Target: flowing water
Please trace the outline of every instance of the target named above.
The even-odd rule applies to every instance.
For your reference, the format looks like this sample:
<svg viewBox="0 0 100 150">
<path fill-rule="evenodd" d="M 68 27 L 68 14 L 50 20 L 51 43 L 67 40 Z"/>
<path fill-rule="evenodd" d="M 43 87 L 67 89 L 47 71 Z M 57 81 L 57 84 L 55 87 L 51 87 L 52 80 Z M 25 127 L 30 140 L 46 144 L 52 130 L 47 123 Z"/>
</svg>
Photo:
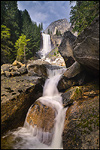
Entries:
<svg viewBox="0 0 100 150">
<path fill-rule="evenodd" d="M 62 67 L 59 68 L 61 69 L 48 69 L 48 78 L 45 83 L 43 90 L 43 96 L 36 100 L 39 101 L 43 104 L 51 107 L 56 110 L 55 122 L 54 123 L 53 134 L 48 132 L 44 132 L 42 129 L 37 127 L 37 125 L 33 127 L 27 121 L 27 117 L 32 107 L 32 106 L 30 107 L 26 116 L 25 122 L 23 127 L 20 127 L 13 131 L 11 131 L 3 138 L 5 138 L 10 135 L 14 136 L 13 137 L 13 149 L 54 149 L 52 148 L 59 149 L 63 149 L 62 140 L 62 135 L 64 124 L 65 116 L 67 108 L 63 108 L 62 99 L 61 95 L 58 90 L 57 87 L 57 85 L 62 75 L 65 71 L 66 69 Z M 50 144 L 42 142 L 48 140 L 51 136 L 52 138 L 51 142 Z M 47 50 L 45 49 L 44 56 L 47 52 Z"/>
<path fill-rule="evenodd" d="M 43 41 L 43 49 L 38 52 L 38 53 L 43 60 L 46 56 L 51 50 L 51 43 L 50 36 L 51 35 L 47 34 L 42 33 Z"/>
</svg>

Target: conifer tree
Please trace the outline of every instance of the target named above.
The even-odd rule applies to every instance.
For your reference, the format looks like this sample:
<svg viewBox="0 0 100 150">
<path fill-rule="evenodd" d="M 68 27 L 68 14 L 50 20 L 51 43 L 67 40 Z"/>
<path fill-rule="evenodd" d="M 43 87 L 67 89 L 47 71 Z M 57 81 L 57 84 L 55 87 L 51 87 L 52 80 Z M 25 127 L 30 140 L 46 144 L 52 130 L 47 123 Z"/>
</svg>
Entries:
<svg viewBox="0 0 100 150">
<path fill-rule="evenodd" d="M 99 15 L 99 1 L 76 1 L 76 5 L 73 7 L 72 5 L 70 15 L 71 15 L 70 19 L 70 23 L 74 26 L 73 31 L 73 32 L 77 31 L 79 35 L 91 22 L 92 22 L 95 17 Z"/>
</svg>

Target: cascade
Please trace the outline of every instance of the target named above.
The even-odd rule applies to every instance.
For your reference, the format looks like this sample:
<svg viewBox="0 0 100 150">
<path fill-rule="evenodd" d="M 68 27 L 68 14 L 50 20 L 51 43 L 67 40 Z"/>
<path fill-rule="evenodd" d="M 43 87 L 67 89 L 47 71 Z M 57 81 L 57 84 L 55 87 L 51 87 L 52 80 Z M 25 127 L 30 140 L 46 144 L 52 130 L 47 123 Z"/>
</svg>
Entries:
<svg viewBox="0 0 100 150">
<path fill-rule="evenodd" d="M 43 89 L 43 96 L 36 100 L 47 106 L 49 106 L 56 110 L 57 113 L 56 114 L 54 122 L 53 135 L 52 134 L 48 132 L 44 132 L 42 129 L 37 127 L 37 125 L 34 126 L 34 127 L 30 125 L 27 121 L 27 117 L 33 105 L 30 107 L 27 113 L 26 118 L 24 124 L 24 126 L 22 127 L 17 128 L 15 131 L 12 131 L 9 133 L 13 135 L 16 142 L 15 143 L 13 147 L 15 149 L 54 149 L 52 148 L 59 149 L 63 149 L 62 140 L 62 135 L 64 124 L 65 116 L 67 108 L 64 108 L 63 106 L 61 94 L 59 92 L 57 88 L 57 85 L 62 75 L 65 71 L 66 70 L 64 67 L 60 67 L 60 69 L 48 69 L 48 79 L 46 79 Z M 47 46 L 43 45 L 43 47 L 42 56 L 45 57 L 48 52 L 49 49 L 50 52 L 50 47 L 47 49 Z M 43 141 L 47 141 L 45 140 L 52 136 L 52 141 L 49 145 L 46 143 L 40 142 Z M 42 39 L 45 40 L 45 38 Z M 49 44 L 48 45 L 50 46 Z"/>
<path fill-rule="evenodd" d="M 41 49 L 38 53 L 42 60 L 43 59 L 47 56 L 46 55 L 51 51 L 51 45 L 50 36 L 51 35 L 47 34 L 42 33 L 43 41 L 43 46 L 42 51 Z"/>
</svg>

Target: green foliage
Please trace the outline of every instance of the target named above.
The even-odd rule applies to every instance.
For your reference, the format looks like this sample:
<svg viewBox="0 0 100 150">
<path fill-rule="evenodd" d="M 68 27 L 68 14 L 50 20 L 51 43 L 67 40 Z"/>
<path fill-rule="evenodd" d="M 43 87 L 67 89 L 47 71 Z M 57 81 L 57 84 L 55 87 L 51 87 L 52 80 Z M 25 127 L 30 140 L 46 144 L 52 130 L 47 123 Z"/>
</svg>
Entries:
<svg viewBox="0 0 100 150">
<path fill-rule="evenodd" d="M 99 1 L 76 1 L 76 5 L 73 7 L 72 5 L 70 15 L 71 15 L 70 19 L 70 23 L 74 26 L 73 31 L 73 32 L 77 31 L 79 35 L 90 23 L 91 23 L 96 16 L 98 16 L 99 12 Z"/>
<path fill-rule="evenodd" d="M 1 25 L 1 57 L 2 55 L 1 60 L 1 64 L 3 64 L 3 59 L 5 63 L 11 58 L 11 54 L 12 50 L 10 47 L 14 44 L 9 40 L 11 35 L 10 33 L 10 29 L 5 26 L 6 25 Z"/>
<path fill-rule="evenodd" d="M 27 44 L 28 41 L 30 41 L 30 39 L 26 39 L 26 37 L 23 33 L 15 43 L 15 47 L 17 50 L 17 58 L 15 58 L 19 61 L 23 61 L 23 59 L 25 56 L 25 48 Z"/>
<path fill-rule="evenodd" d="M 40 33 L 43 29 L 43 25 L 42 23 L 37 26 L 37 25 L 34 21 L 33 23 L 28 12 L 26 9 L 24 11 L 18 10 L 17 5 L 17 1 L 1 1 L 1 24 L 6 26 L 7 30 L 6 30 L 2 28 L 2 38 L 1 42 L 2 46 L 2 51 L 1 55 L 2 59 L 2 64 L 5 63 L 11 63 L 16 59 L 16 55 L 18 58 L 18 52 L 14 45 L 15 45 L 16 39 L 17 41 L 20 35 L 23 34 L 26 36 L 26 39 L 30 39 L 30 41 L 28 43 L 27 47 L 25 47 L 26 57 L 26 59 L 29 59 L 34 56 L 36 52 L 40 49 Z M 22 55 L 22 50 L 21 53 L 20 55 Z M 5 62 L 5 58 L 7 58 L 6 60 Z M 5 39 L 4 37 L 5 35 Z M 5 53 L 4 51 L 5 49 Z"/>
</svg>

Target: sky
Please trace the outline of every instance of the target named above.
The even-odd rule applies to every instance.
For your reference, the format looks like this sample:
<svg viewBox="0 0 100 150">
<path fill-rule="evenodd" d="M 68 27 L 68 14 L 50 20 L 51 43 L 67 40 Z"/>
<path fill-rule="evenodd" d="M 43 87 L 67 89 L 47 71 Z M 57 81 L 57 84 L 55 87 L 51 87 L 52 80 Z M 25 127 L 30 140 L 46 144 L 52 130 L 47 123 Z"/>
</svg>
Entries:
<svg viewBox="0 0 100 150">
<path fill-rule="evenodd" d="M 43 23 L 43 29 L 45 30 L 50 24 L 51 23 L 60 19 L 62 19 L 66 18 L 69 23 L 70 21 L 70 12 L 71 8 L 70 7 L 75 5 L 76 3 L 77 2 L 73 1 L 70 6 L 70 1 L 17 1 L 18 7 L 18 9 L 23 11 L 24 10 L 26 9 L 28 12 L 31 18 L 31 20 L 37 23 L 38 26 L 40 24 L 38 23 Z"/>
</svg>

